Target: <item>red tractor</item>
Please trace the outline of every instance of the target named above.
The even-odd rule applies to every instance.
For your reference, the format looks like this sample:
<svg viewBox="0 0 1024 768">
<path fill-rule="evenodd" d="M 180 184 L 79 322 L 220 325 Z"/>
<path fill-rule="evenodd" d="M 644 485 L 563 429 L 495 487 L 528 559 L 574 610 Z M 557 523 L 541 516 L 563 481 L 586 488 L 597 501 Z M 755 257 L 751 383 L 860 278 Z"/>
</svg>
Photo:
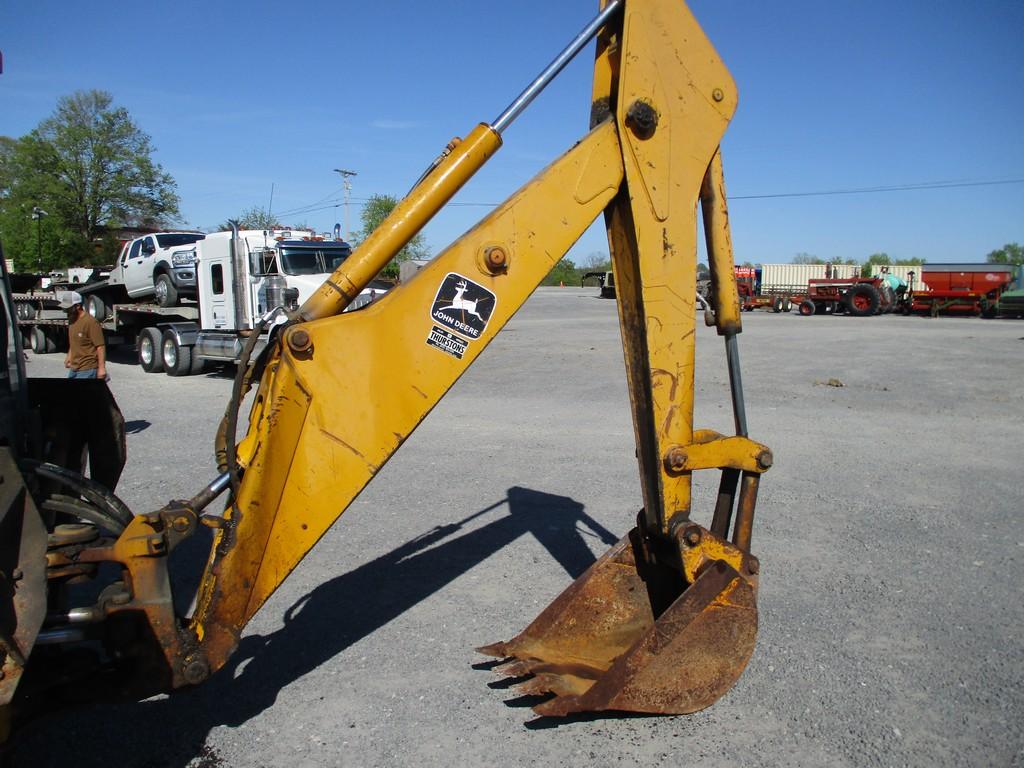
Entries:
<svg viewBox="0 0 1024 768">
<path fill-rule="evenodd" d="M 880 277 L 866 278 L 812 279 L 808 281 L 807 296 L 799 304 L 800 315 L 822 314 L 829 312 L 836 314 L 844 312 L 852 316 L 861 317 L 890 312 L 899 307 L 903 299 L 902 295 L 898 296 L 890 286 Z"/>
</svg>

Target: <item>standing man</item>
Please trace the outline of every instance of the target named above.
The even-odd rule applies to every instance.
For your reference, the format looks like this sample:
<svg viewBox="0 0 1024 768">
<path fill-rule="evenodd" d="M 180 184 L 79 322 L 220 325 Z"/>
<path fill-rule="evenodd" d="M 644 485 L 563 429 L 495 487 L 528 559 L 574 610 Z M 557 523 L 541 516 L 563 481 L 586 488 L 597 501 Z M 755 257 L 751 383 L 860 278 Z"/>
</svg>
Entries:
<svg viewBox="0 0 1024 768">
<path fill-rule="evenodd" d="M 105 342 L 101 326 L 83 307 L 81 294 L 73 290 L 61 293 L 60 307 L 66 310 L 69 324 L 68 329 L 69 337 L 68 352 L 65 359 L 65 366 L 68 370 L 68 378 L 91 379 L 106 379 L 105 356 Z"/>
</svg>

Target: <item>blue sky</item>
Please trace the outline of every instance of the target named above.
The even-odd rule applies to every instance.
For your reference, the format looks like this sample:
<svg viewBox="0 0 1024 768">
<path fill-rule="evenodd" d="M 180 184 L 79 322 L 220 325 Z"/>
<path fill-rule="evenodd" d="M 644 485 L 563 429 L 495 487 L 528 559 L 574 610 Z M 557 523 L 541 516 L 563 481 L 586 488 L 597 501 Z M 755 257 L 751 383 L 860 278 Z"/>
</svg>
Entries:
<svg viewBox="0 0 1024 768">
<path fill-rule="evenodd" d="M 151 0 L 149 4 L 37 0 L 0 6 L 0 43 L 5 65 L 0 80 L 0 135 L 22 136 L 52 112 L 59 97 L 80 89 L 107 89 L 153 139 L 157 160 L 177 180 L 185 225 L 206 229 L 257 204 L 281 212 L 311 209 L 282 218 L 326 230 L 344 219 L 337 167 L 354 170 L 350 218 L 355 229 L 362 199 L 377 192 L 401 196 L 453 135 L 466 135 L 477 122 L 493 120 L 593 15 L 598 5 L 590 0 L 414 3 L 295 0 L 291 4 Z M 1024 3 L 1019 0 L 842 0 L 822 1 L 693 0 L 691 7 L 730 69 L 740 89 L 740 108 L 722 144 L 737 261 L 784 262 L 801 252 L 829 259 L 864 258 L 874 252 L 939 261 L 977 261 L 1009 241 L 1024 242 Z M 588 124 L 592 49 L 587 49 L 507 132 L 502 150 L 425 232 L 430 248 L 438 252 L 583 134 Z M 933 183 L 954 182 L 972 186 L 816 196 L 758 197 Z M 578 262 L 607 247 L 601 227 L 592 227 L 570 255 Z"/>
</svg>

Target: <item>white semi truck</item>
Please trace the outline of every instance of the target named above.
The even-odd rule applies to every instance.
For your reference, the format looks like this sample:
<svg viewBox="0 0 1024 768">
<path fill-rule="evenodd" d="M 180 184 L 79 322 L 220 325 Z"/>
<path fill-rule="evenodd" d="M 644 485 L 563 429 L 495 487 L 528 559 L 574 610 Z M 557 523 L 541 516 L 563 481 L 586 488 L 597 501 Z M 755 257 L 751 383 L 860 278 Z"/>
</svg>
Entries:
<svg viewBox="0 0 1024 768">
<path fill-rule="evenodd" d="M 196 301 L 166 308 L 152 303 L 113 302 L 123 294 L 123 286 L 104 282 L 85 285 L 78 289 L 90 311 L 102 308 L 100 319 L 109 344 L 135 344 L 141 368 L 148 372 L 182 376 L 200 372 L 207 362 L 236 362 L 244 342 L 261 317 L 274 308 L 294 309 L 303 303 L 352 252 L 349 244 L 339 239 L 324 239 L 305 231 L 236 230 L 210 234 L 195 243 Z M 58 296 L 52 293 L 17 294 L 19 324 L 27 346 L 39 353 L 59 351 L 66 346 L 66 319 L 57 307 Z M 350 305 L 350 310 L 367 305 L 388 290 L 388 283 L 375 282 Z"/>
</svg>

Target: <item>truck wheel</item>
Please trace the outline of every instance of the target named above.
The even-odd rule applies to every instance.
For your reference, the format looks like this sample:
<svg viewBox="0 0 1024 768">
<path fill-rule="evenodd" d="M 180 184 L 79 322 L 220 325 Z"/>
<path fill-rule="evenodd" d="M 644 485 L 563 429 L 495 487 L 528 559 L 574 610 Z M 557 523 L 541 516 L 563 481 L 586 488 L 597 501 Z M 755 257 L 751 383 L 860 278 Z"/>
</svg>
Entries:
<svg viewBox="0 0 1024 768">
<path fill-rule="evenodd" d="M 777 297 L 773 300 L 772 307 L 772 311 L 775 313 L 781 313 L 783 310 L 783 300 L 781 297 Z"/>
<path fill-rule="evenodd" d="M 161 355 L 165 372 L 172 377 L 193 375 L 201 372 L 204 366 L 204 361 L 197 355 L 193 355 L 193 347 L 180 346 L 175 335 L 172 331 L 165 331 L 162 338 Z"/>
<path fill-rule="evenodd" d="M 37 354 L 44 354 L 56 352 L 57 346 L 55 340 L 50 336 L 39 326 L 34 326 L 31 331 L 31 347 L 33 352 Z"/>
<path fill-rule="evenodd" d="M 154 281 L 155 296 L 157 304 L 162 307 L 171 307 L 176 305 L 178 300 L 178 293 L 169 275 L 162 273 L 157 275 Z"/>
<path fill-rule="evenodd" d="M 782 310 L 785 314 L 791 312 L 792 308 L 792 303 L 791 298 L 785 297 L 783 300 Z"/>
<path fill-rule="evenodd" d="M 84 298 L 84 309 L 95 319 L 99 322 L 103 322 L 107 316 L 109 307 L 100 295 L 90 294 Z"/>
<path fill-rule="evenodd" d="M 138 337 L 138 357 L 140 366 L 146 373 L 158 373 L 164 371 L 164 363 L 162 355 L 162 334 L 157 328 L 143 328 Z"/>
<path fill-rule="evenodd" d="M 846 308 L 851 316 L 864 317 L 875 314 L 878 310 L 880 302 L 880 294 L 874 286 L 866 283 L 853 285 L 847 293 L 845 299 Z"/>
<path fill-rule="evenodd" d="M 804 299 L 798 306 L 798 311 L 801 316 L 810 316 L 815 314 L 816 310 L 815 303 L 808 299 Z"/>
</svg>

